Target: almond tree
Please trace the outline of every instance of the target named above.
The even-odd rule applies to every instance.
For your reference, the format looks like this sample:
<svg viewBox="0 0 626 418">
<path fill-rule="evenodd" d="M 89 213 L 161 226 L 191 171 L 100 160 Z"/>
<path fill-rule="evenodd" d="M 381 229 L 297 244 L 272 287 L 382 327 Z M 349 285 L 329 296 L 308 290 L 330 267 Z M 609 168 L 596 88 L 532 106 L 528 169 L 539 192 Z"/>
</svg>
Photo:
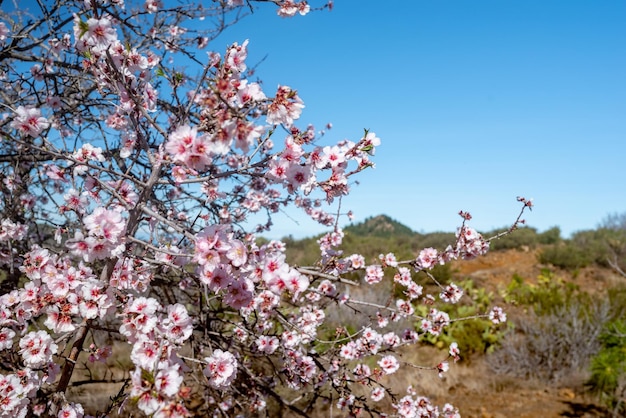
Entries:
<svg viewBox="0 0 626 418">
<path fill-rule="evenodd" d="M 337 202 L 350 192 L 350 178 L 373 165 L 371 158 L 381 140 L 372 132 L 325 147 L 316 128 L 297 126 L 304 105 L 295 88 L 283 85 L 268 93 L 251 77 L 246 59 L 249 42 L 239 40 L 222 52 L 204 50 L 225 29 L 259 7 L 275 7 L 279 16 L 290 17 L 333 7 L 331 3 L 311 6 L 304 1 L 186 1 L 62 0 L 31 3 L 31 8 L 0 1 L 0 94 L 3 114 L 0 123 L 0 244 L 2 271 L 0 310 L 0 416 L 98 416 L 140 410 L 148 416 L 230 416 L 284 412 L 305 416 L 329 403 L 342 414 L 396 415 L 406 417 L 459 416 L 450 404 L 438 407 L 412 390 L 396 393 L 383 378 L 407 366 L 396 354 L 403 346 L 418 344 L 423 333 L 437 334 L 455 318 L 435 309 L 421 318 L 414 308 L 437 299 L 456 304 L 464 293 L 457 285 L 440 285 L 430 271 L 435 265 L 485 254 L 490 242 L 466 224 L 471 216 L 463 211 L 456 241 L 445 249 L 424 249 L 411 260 L 397 260 L 392 251 L 372 264 L 362 256 L 343 254 Z M 112 348 L 102 343 L 102 333 L 128 344 L 132 368 L 106 411 L 73 401 L 67 389 L 76 382 L 76 363 L 106 359 Z M 287 205 L 296 207 L 330 231 L 319 239 L 320 260 L 309 268 L 287 263 L 284 243 L 258 239 L 272 227 L 272 216 Z M 382 304 L 349 296 L 345 287 L 376 286 L 389 279 L 403 296 Z M 328 311 L 346 308 L 365 325 L 352 332 L 327 320 Z M 458 359 L 458 347 L 451 345 L 448 358 L 422 367 L 435 375 L 447 372 L 447 360 Z M 440 289 L 440 294 L 426 294 L 414 276 L 424 270 Z M 498 307 L 483 314 L 497 324 L 506 318 Z M 519 197 L 523 209 L 511 229 L 515 229 L 530 201 Z"/>
</svg>

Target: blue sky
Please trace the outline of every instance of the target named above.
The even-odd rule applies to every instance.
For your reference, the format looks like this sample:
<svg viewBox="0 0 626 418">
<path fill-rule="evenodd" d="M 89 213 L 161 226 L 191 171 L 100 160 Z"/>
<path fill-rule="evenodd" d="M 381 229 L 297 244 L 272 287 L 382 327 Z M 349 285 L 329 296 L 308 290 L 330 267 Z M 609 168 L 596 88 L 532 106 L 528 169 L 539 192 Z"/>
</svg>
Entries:
<svg viewBox="0 0 626 418">
<path fill-rule="evenodd" d="M 329 143 L 346 138 L 358 140 L 366 127 L 383 140 L 375 156 L 376 168 L 360 176 L 359 183 L 342 205 L 355 211 L 355 221 L 385 213 L 419 232 L 454 231 L 460 221 L 458 210 L 468 210 L 473 216 L 472 225 L 482 231 L 509 225 L 518 212 L 517 195 L 534 198 L 536 208 L 526 216 L 527 224 L 541 231 L 559 225 L 564 237 L 578 230 L 594 228 L 607 214 L 626 211 L 626 2 L 619 1 L 417 1 L 393 2 L 336 0 L 334 10 L 291 19 L 277 18 L 271 8 L 263 8 L 228 31 L 208 48 L 222 51 L 228 42 L 249 39 L 249 64 L 266 57 L 256 71 L 269 95 L 279 83 L 297 89 L 306 106 L 299 125 L 334 123 L 323 142 Z M 285 216 L 276 218 L 274 236 L 308 236 L 324 230 L 288 212 L 298 223 Z"/>
<path fill-rule="evenodd" d="M 558 225 L 565 237 L 578 230 L 594 228 L 607 214 L 626 211 L 626 1 L 551 0 L 415 0 L 388 2 L 365 0 L 335 0 L 335 9 L 287 19 L 277 17 L 273 6 L 264 5 L 209 45 L 209 49 L 223 53 L 227 45 L 249 39 L 249 65 L 260 63 L 256 72 L 269 96 L 279 83 L 296 89 L 306 106 L 298 125 L 304 128 L 309 122 L 321 128 L 329 121 L 334 126 L 320 142 L 325 145 L 344 139 L 358 140 L 366 127 L 383 141 L 374 158 L 376 168 L 357 175 L 359 184 L 343 202 L 344 211 L 352 208 L 356 221 L 384 213 L 420 232 L 454 231 L 460 222 L 459 209 L 473 214 L 471 225 L 483 231 L 506 226 L 518 215 L 517 195 L 534 198 L 535 209 L 526 216 L 527 224 L 541 231 Z M 290 235 L 298 238 L 324 232 L 324 228 L 303 217 L 295 209 L 276 216 L 272 239 Z"/>
</svg>

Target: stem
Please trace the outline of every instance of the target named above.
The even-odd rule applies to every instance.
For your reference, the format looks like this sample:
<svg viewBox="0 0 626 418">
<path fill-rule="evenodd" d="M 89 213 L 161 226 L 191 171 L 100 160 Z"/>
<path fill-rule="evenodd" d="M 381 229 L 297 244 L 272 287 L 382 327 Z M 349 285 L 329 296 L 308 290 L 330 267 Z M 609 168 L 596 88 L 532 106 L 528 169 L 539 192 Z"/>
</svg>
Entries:
<svg viewBox="0 0 626 418">
<path fill-rule="evenodd" d="M 79 329 L 69 355 L 66 359 L 60 379 L 57 388 L 56 392 L 65 392 L 69 384 L 76 362 L 81 351 L 89 329 L 88 323 L 86 322 Z"/>
</svg>

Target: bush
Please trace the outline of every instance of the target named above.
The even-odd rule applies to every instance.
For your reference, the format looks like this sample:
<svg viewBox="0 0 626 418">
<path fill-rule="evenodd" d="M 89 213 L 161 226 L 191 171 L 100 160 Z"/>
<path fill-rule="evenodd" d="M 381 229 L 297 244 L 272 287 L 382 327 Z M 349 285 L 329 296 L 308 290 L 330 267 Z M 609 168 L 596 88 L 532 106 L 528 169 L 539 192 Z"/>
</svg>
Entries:
<svg viewBox="0 0 626 418">
<path fill-rule="evenodd" d="M 617 320 L 607 324 L 599 338 L 601 348 L 599 352 L 592 358 L 590 367 L 591 375 L 586 383 L 592 393 L 598 396 L 613 412 L 613 416 L 624 416 L 626 410 L 626 324 L 623 320 Z"/>
<path fill-rule="evenodd" d="M 561 232 L 559 227 L 555 226 L 545 231 L 538 236 L 538 242 L 545 245 L 558 244 L 561 240 Z"/>
<path fill-rule="evenodd" d="M 586 369 L 590 358 L 600 350 L 598 337 L 609 315 L 608 303 L 587 304 L 578 300 L 568 305 L 564 305 L 545 315 L 539 315 L 533 312 L 526 317 L 515 320 L 515 329 L 504 337 L 499 347 L 488 356 L 488 365 L 495 373 L 511 375 L 520 378 L 535 378 L 555 382 L 563 381 L 572 375 Z"/>
<path fill-rule="evenodd" d="M 572 284 L 555 277 L 553 273 L 544 269 L 535 285 L 527 283 L 519 276 L 515 276 L 505 291 L 505 301 L 529 308 L 526 316 L 514 320 L 514 330 L 508 333 L 489 357 L 488 363 L 494 372 L 522 378 L 536 378 L 555 382 L 564 380 L 569 376 L 584 370 L 588 367 L 590 358 L 600 350 L 600 342 L 598 338 L 605 324 L 613 318 L 614 301 L 622 301 L 621 293 L 614 293 L 613 297 L 602 299 L 595 299 Z"/>
<path fill-rule="evenodd" d="M 594 258 L 586 251 L 571 243 L 565 243 L 563 244 L 559 244 L 545 248 L 538 254 L 538 261 L 543 264 L 550 264 L 556 267 L 568 270 L 573 270 L 588 266 L 594 261 Z"/>
<path fill-rule="evenodd" d="M 544 269 L 539 276 L 536 285 L 528 283 L 519 275 L 514 275 L 511 282 L 507 287 L 504 293 L 505 302 L 514 304 L 529 306 L 533 308 L 534 312 L 538 315 L 553 313 L 557 309 L 569 305 L 574 298 L 586 298 L 586 294 L 579 293 L 579 287 L 573 283 L 565 282 L 561 279 L 555 276 L 551 271 Z"/>
</svg>

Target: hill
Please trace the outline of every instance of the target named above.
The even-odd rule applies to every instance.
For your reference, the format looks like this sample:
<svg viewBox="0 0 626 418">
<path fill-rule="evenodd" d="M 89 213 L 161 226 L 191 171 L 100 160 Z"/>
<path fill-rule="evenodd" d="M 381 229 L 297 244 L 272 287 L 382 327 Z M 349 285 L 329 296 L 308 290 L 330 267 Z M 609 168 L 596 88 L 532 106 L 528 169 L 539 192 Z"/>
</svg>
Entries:
<svg viewBox="0 0 626 418">
<path fill-rule="evenodd" d="M 350 225 L 343 229 L 345 233 L 361 236 L 373 236 L 386 238 L 392 236 L 400 237 L 401 236 L 413 236 L 417 234 L 405 225 L 393 219 L 386 215 L 382 214 L 374 217 L 370 217 L 359 223 Z"/>
</svg>

